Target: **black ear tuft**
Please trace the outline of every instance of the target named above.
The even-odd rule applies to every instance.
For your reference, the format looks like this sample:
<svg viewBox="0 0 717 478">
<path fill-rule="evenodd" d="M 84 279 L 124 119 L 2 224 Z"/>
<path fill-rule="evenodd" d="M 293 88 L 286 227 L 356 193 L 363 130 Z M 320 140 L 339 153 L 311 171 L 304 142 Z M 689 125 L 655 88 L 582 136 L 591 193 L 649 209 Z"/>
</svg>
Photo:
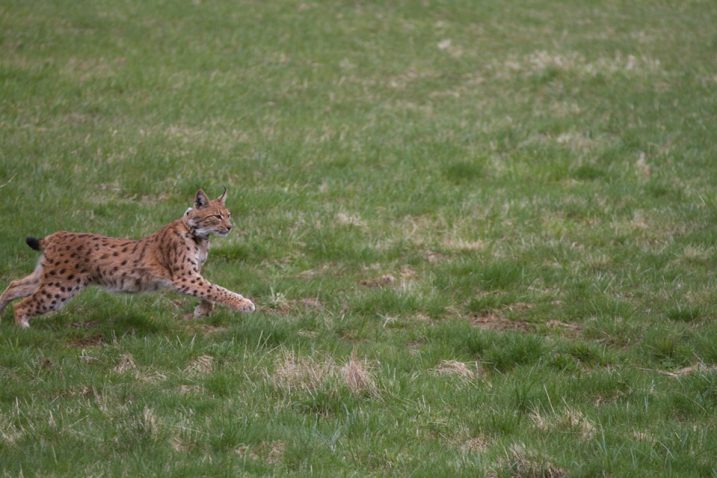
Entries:
<svg viewBox="0 0 717 478">
<path fill-rule="evenodd" d="M 26 244 L 33 249 L 37 251 L 41 251 L 41 246 L 40 242 L 41 241 L 36 238 L 32 237 L 27 237 L 26 240 Z"/>
<path fill-rule="evenodd" d="M 216 199 L 223 205 L 225 205 L 226 201 L 226 198 L 227 190 L 225 186 L 223 193 Z"/>
<path fill-rule="evenodd" d="M 200 189 L 200 190 L 197 191 L 195 199 L 195 207 L 198 208 L 206 207 L 209 203 L 209 200 L 207 196 L 204 192 L 204 191 Z"/>
</svg>

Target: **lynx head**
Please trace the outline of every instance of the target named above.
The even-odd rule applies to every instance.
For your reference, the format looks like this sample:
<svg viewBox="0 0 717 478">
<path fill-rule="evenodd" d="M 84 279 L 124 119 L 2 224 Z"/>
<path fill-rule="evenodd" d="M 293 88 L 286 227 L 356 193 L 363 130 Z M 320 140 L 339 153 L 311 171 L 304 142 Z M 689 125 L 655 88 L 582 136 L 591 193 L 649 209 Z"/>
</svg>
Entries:
<svg viewBox="0 0 717 478">
<path fill-rule="evenodd" d="M 221 236 L 225 236 L 232 230 L 231 214 L 225 205 L 226 195 L 226 189 L 216 200 L 210 200 L 201 188 L 196 194 L 194 205 L 185 212 L 183 219 L 195 237 L 202 238 L 206 238 L 211 234 L 215 234 Z"/>
</svg>

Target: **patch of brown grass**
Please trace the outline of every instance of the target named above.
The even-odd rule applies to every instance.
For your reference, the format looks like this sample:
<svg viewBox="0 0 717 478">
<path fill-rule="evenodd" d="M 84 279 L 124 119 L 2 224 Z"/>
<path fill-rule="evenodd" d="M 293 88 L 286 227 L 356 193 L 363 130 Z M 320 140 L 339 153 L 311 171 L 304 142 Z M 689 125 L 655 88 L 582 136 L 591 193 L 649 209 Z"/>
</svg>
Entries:
<svg viewBox="0 0 717 478">
<path fill-rule="evenodd" d="M 335 374 L 335 365 L 333 361 L 328 358 L 322 361 L 309 357 L 298 357 L 292 352 L 285 352 L 279 360 L 272 376 L 271 381 L 279 388 L 289 391 L 295 390 L 310 391 L 316 390 L 321 384 Z"/>
<path fill-rule="evenodd" d="M 352 353 L 351 357 L 345 365 L 340 369 L 340 373 L 346 385 L 352 393 L 363 393 L 376 394 L 376 386 L 366 364 L 356 358 L 355 354 Z"/>
<path fill-rule="evenodd" d="M 131 370 L 136 370 L 137 367 L 134 360 L 132 355 L 128 353 L 129 354 L 123 354 L 116 365 L 113 369 L 114 372 L 121 374 Z"/>
<path fill-rule="evenodd" d="M 274 441 L 266 444 L 265 451 L 266 449 L 266 458 L 265 460 L 268 464 L 273 465 L 277 464 L 282 461 L 286 448 L 286 442 L 278 440 L 280 441 Z"/>
<path fill-rule="evenodd" d="M 553 432 L 558 430 L 574 432 L 578 433 L 581 439 L 585 441 L 592 439 L 596 431 L 595 425 L 580 411 L 572 408 L 567 408 L 561 414 L 545 417 L 535 410 L 530 414 L 530 418 L 534 425 L 540 430 L 546 432 Z"/>
<path fill-rule="evenodd" d="M 568 323 L 557 320 L 550 320 L 546 322 L 546 326 L 552 329 L 562 330 L 570 335 L 575 335 L 579 334 L 582 330 L 582 326 L 578 324 L 572 323 Z"/>
<path fill-rule="evenodd" d="M 340 212 L 336 214 L 336 222 L 341 225 L 348 226 L 362 227 L 366 226 L 365 221 L 357 214 L 352 214 L 344 212 Z"/>
<path fill-rule="evenodd" d="M 6 415 L 0 414 L 0 443 L 7 445 L 11 445 L 23 437 L 25 432 L 14 423 L 11 418 L 7 417 Z"/>
<path fill-rule="evenodd" d="M 434 264 L 442 262 L 448 260 L 448 256 L 445 254 L 435 251 L 427 251 L 424 255 L 425 258 L 429 263 Z"/>
<path fill-rule="evenodd" d="M 657 372 L 670 377 L 674 378 L 678 378 L 698 373 L 706 374 L 707 373 L 713 373 L 717 372 L 717 365 L 711 365 L 709 366 L 702 363 L 691 365 L 674 371 L 658 370 Z"/>
<path fill-rule="evenodd" d="M 89 321 L 82 321 L 72 322 L 70 325 L 71 328 L 80 329 L 84 329 L 95 328 L 99 326 L 101 321 L 97 320 L 91 320 Z"/>
<path fill-rule="evenodd" d="M 279 388 L 288 391 L 297 390 L 311 392 L 330 382 L 344 385 L 353 393 L 360 394 L 367 393 L 373 395 L 377 393 L 377 387 L 370 371 L 370 367 L 364 361 L 358 360 L 353 353 L 344 366 L 338 366 L 332 358 L 328 357 L 320 359 L 309 357 L 298 357 L 292 352 L 284 352 L 278 361 L 273 374 L 269 377 L 269 381 Z"/>
<path fill-rule="evenodd" d="M 152 436 L 156 436 L 159 432 L 160 424 L 159 419 L 151 408 L 144 406 L 141 422 L 142 429 L 149 433 Z"/>
<path fill-rule="evenodd" d="M 359 284 L 365 287 L 374 288 L 386 287 L 396 282 L 396 277 L 391 274 L 385 274 L 380 277 L 360 280 Z"/>
<path fill-rule="evenodd" d="M 102 334 L 93 334 L 93 335 L 81 337 L 73 338 L 68 341 L 68 345 L 74 348 L 78 348 L 97 347 L 101 346 L 105 343 Z"/>
<path fill-rule="evenodd" d="M 275 441 L 269 442 L 263 442 L 257 445 L 240 445 L 233 451 L 238 455 L 249 459 L 253 461 L 261 461 L 271 465 L 275 465 L 281 462 L 285 453 L 286 447 L 286 442 L 279 440 Z"/>
<path fill-rule="evenodd" d="M 479 436 L 477 437 L 473 437 L 464 442 L 460 447 L 460 451 L 465 454 L 470 453 L 480 453 L 484 451 L 488 448 L 488 440 L 483 437 Z"/>
<path fill-rule="evenodd" d="M 533 329 L 533 325 L 525 321 L 519 320 L 511 320 L 493 311 L 490 311 L 477 316 L 473 316 L 470 321 L 471 325 L 486 330 L 507 331 L 505 330 L 518 331 L 529 331 Z"/>
<path fill-rule="evenodd" d="M 188 331 L 192 334 L 200 334 L 204 336 L 210 336 L 216 334 L 220 334 L 228 331 L 230 329 L 225 326 L 208 324 L 202 321 L 194 320 L 195 318 L 193 312 L 182 315 L 187 321 L 185 324 Z"/>
<path fill-rule="evenodd" d="M 143 383 L 155 383 L 164 381 L 167 379 L 167 375 L 159 371 L 146 369 L 144 370 L 137 366 L 132 355 L 128 353 L 122 355 L 113 369 L 114 372 L 120 374 L 131 372 L 136 380 Z"/>
<path fill-rule="evenodd" d="M 273 295 L 268 305 L 272 312 L 276 313 L 279 315 L 287 315 L 309 311 L 320 311 L 324 309 L 323 305 L 317 298 L 306 298 L 295 300 L 289 300 L 282 294 L 278 293 Z"/>
<path fill-rule="evenodd" d="M 439 363 L 437 367 L 432 370 L 435 373 L 441 375 L 454 375 L 469 380 L 476 378 L 480 373 L 480 366 L 476 363 L 471 366 L 463 362 L 452 360 L 444 360 Z"/>
<path fill-rule="evenodd" d="M 457 238 L 448 238 L 443 241 L 443 248 L 454 251 L 473 251 L 477 252 L 482 251 L 486 249 L 486 243 L 481 240 L 469 240 Z"/>
<path fill-rule="evenodd" d="M 204 375 L 208 374 L 212 372 L 214 367 L 214 358 L 209 355 L 202 355 L 191 361 L 184 370 L 186 374 L 193 375 Z"/>
<path fill-rule="evenodd" d="M 529 450 L 522 444 L 517 443 L 510 446 L 507 451 L 505 458 L 500 461 L 500 468 L 504 470 L 510 476 L 516 478 L 560 478 L 568 476 L 567 472 L 563 469 L 556 466 L 536 452 Z"/>
<path fill-rule="evenodd" d="M 154 371 L 150 370 L 148 371 L 144 371 L 137 369 L 134 373 L 136 380 L 143 383 L 147 383 L 151 384 L 165 381 L 167 379 L 167 375 L 158 371 Z"/>
<path fill-rule="evenodd" d="M 607 75 L 620 74 L 634 76 L 654 75 L 663 72 L 660 61 L 652 57 L 617 54 L 611 57 L 601 57 L 591 61 L 581 54 L 574 52 L 562 53 L 543 51 L 536 51 L 521 57 L 512 57 L 502 63 L 494 63 L 491 68 L 499 78 L 516 76 L 516 74 L 533 75 L 538 75 L 550 70 L 568 72 L 585 77 L 594 77 L 598 75 Z"/>
<path fill-rule="evenodd" d="M 304 279 L 311 279 L 327 274 L 331 270 L 332 266 L 329 264 L 323 264 L 318 268 L 305 270 L 297 274 L 297 277 Z"/>
<path fill-rule="evenodd" d="M 172 449 L 176 452 L 180 453 L 184 453 L 188 452 L 191 448 L 189 444 L 180 437 L 175 436 L 170 439 L 170 445 Z"/>
<path fill-rule="evenodd" d="M 323 304 L 316 298 L 304 298 L 299 301 L 299 303 L 307 308 L 318 310 L 324 309 L 323 308 Z"/>
<path fill-rule="evenodd" d="M 178 392 L 183 395 L 192 394 L 198 394 L 203 392 L 204 388 L 200 385 L 188 385 L 184 384 L 179 386 Z"/>
</svg>

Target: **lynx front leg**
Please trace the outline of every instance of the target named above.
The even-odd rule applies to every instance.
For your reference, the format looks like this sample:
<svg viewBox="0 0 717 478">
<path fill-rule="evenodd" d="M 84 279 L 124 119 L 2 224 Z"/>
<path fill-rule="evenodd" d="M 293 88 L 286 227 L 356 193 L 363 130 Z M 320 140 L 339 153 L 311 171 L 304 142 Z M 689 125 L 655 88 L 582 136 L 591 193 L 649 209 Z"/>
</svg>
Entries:
<svg viewBox="0 0 717 478">
<path fill-rule="evenodd" d="M 201 298 L 204 301 L 197 307 L 200 311 L 205 310 L 204 302 L 220 303 L 238 311 L 245 312 L 255 312 L 255 306 L 251 301 L 238 294 L 228 290 L 222 287 L 211 283 L 197 274 L 190 277 L 185 277 L 179 278 L 173 281 L 174 286 L 179 292 Z M 195 308 L 195 317 L 197 311 Z"/>
</svg>

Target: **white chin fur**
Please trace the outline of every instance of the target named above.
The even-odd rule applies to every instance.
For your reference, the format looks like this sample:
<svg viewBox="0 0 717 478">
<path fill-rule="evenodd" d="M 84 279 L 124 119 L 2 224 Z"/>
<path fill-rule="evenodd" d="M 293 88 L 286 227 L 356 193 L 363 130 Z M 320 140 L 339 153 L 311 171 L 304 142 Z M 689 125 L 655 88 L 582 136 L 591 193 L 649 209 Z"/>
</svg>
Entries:
<svg viewBox="0 0 717 478">
<path fill-rule="evenodd" d="M 219 232 L 219 231 L 203 229 L 204 228 L 199 228 L 194 231 L 194 235 L 198 237 L 205 238 L 212 234 L 222 237 L 229 235 L 229 231 Z"/>
<path fill-rule="evenodd" d="M 194 230 L 194 234 L 196 237 L 205 238 L 210 234 L 210 231 L 200 228 Z"/>
</svg>

